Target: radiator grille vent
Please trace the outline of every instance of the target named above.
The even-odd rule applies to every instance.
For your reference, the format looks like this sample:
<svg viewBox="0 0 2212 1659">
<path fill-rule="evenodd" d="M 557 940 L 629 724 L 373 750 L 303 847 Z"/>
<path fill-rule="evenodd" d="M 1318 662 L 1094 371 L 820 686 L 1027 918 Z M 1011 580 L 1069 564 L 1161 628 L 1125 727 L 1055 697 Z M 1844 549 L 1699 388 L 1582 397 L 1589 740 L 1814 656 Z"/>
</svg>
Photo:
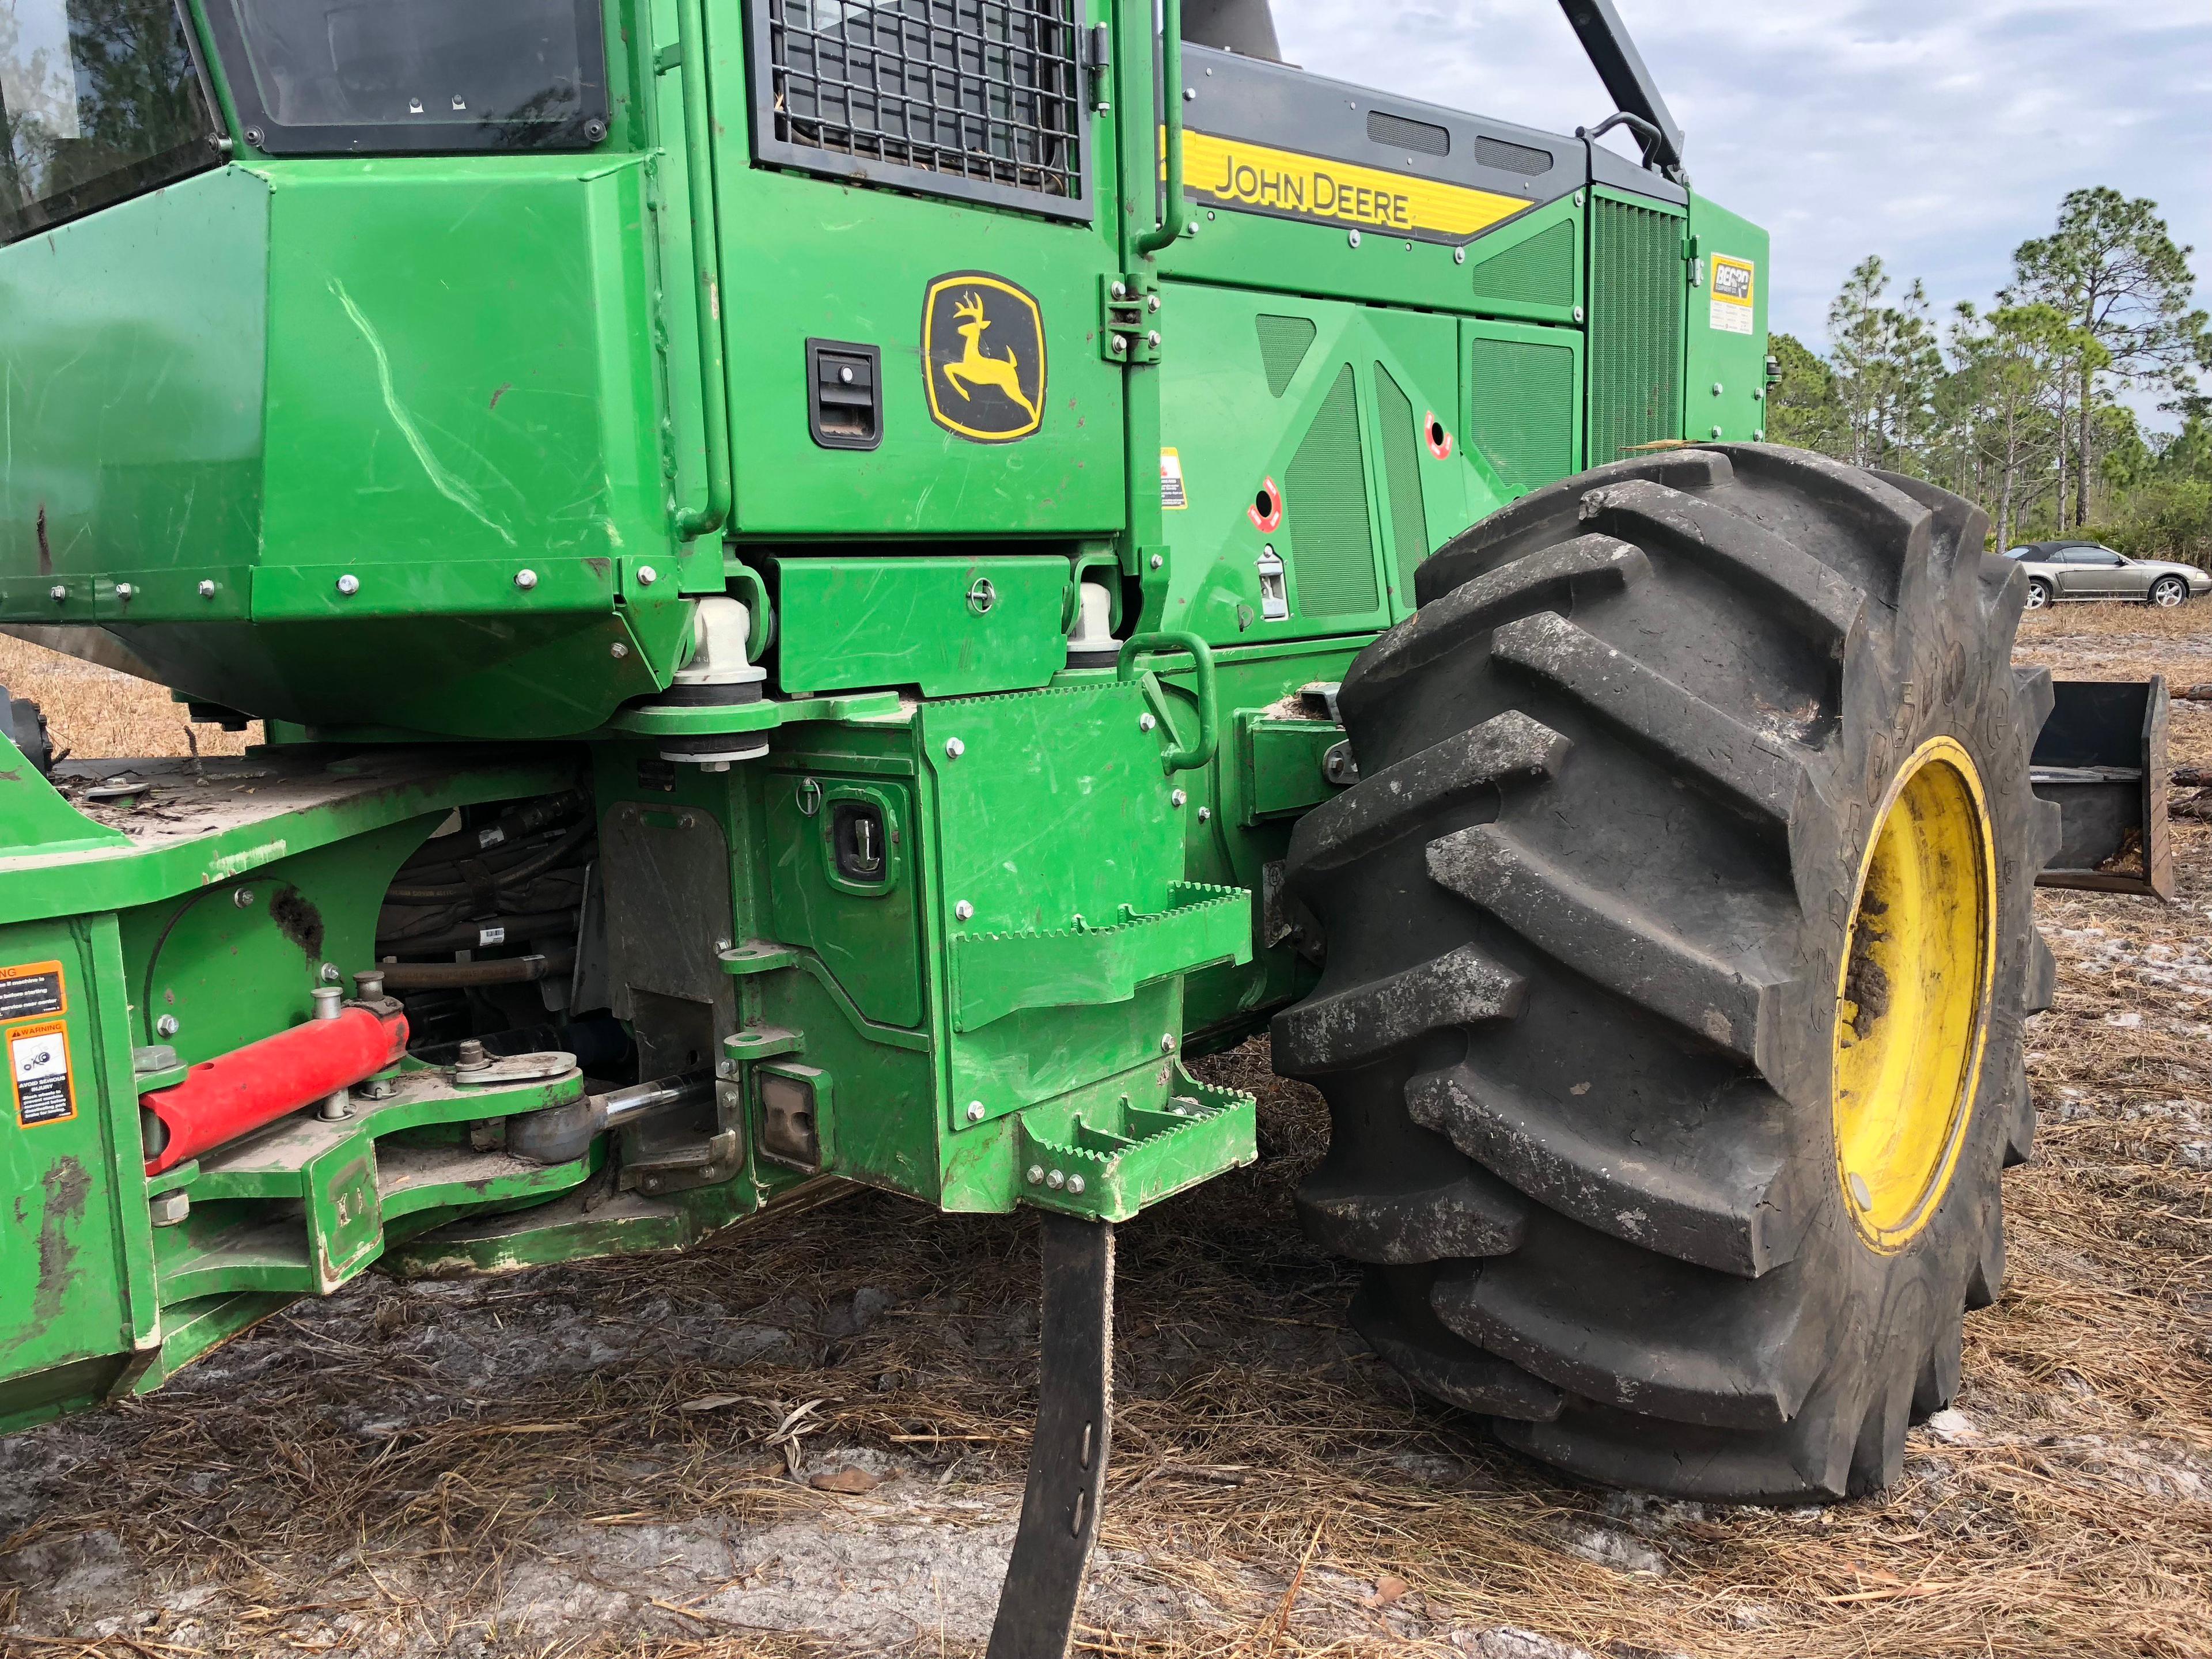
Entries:
<svg viewBox="0 0 2212 1659">
<path fill-rule="evenodd" d="M 1366 116 L 1366 131 L 1370 140 L 1393 149 L 1442 157 L 1449 154 L 1451 136 L 1447 128 L 1377 110 L 1370 110 Z"/>
<path fill-rule="evenodd" d="M 1028 196 L 1074 203 L 1085 196 L 1079 139 L 1081 108 L 1074 0 L 756 0 L 756 41 L 764 45 L 769 74 L 761 118 L 768 158 L 935 192 L 1006 200 Z"/>
<path fill-rule="evenodd" d="M 1277 398 L 1282 397 L 1316 336 L 1317 326 L 1310 319 L 1262 313 L 1257 316 L 1255 322 L 1263 368 L 1270 391 Z"/>
<path fill-rule="evenodd" d="M 1569 348 L 1479 337 L 1471 343 L 1472 440 L 1511 494 L 1517 495 L 1570 475 L 1573 467 L 1574 354 Z"/>
<path fill-rule="evenodd" d="M 1310 617 L 1355 616 L 1373 613 L 1378 599 L 1353 369 L 1345 365 L 1291 462 L 1286 478 L 1285 506 L 1300 615 Z"/>
<path fill-rule="evenodd" d="M 1636 446 L 1681 435 L 1681 382 L 1686 273 L 1681 253 L 1682 221 L 1672 215 L 1601 198 L 1593 205 L 1589 339 L 1590 359 L 1588 465 L 1609 464 Z"/>
<path fill-rule="evenodd" d="M 1380 428 L 1401 599 L 1409 609 L 1413 604 L 1413 573 L 1429 551 L 1419 458 L 1422 438 L 1416 431 L 1416 416 L 1411 401 L 1382 365 L 1377 362 L 1375 372 L 1378 425 Z"/>
<path fill-rule="evenodd" d="M 1481 263 L 1474 269 L 1474 291 L 1478 299 L 1565 307 L 1574 303 L 1575 225 L 1571 222 L 1563 222 Z"/>
<path fill-rule="evenodd" d="M 1480 136 L 1476 142 L 1475 158 L 1480 164 L 1529 176 L 1535 176 L 1550 171 L 1556 161 L 1552 152 Z"/>
</svg>

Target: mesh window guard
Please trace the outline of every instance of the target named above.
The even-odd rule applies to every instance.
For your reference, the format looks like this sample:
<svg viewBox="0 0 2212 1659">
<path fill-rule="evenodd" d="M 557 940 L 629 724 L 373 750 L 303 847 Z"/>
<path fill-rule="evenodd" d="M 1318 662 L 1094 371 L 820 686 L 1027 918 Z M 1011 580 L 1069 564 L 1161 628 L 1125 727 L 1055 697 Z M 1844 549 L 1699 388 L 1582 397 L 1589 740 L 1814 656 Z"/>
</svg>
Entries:
<svg viewBox="0 0 2212 1659">
<path fill-rule="evenodd" d="M 1065 216 L 1089 216 L 1079 125 L 1085 109 L 1075 0 L 754 0 L 755 64 L 766 70 L 757 83 L 757 147 L 763 160 L 923 191 L 972 198 Z"/>
</svg>

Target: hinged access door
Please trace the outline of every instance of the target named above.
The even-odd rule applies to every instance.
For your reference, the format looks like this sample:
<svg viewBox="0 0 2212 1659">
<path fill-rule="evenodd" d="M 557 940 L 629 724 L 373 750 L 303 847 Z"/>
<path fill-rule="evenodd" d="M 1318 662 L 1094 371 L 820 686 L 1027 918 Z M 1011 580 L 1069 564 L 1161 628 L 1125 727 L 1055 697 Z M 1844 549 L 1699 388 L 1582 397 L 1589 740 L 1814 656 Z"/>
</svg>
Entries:
<svg viewBox="0 0 2212 1659">
<path fill-rule="evenodd" d="M 743 28 L 709 28 L 718 130 L 715 159 L 736 484 L 735 529 L 744 537 L 1059 535 L 1115 532 L 1124 520 L 1122 374 L 1097 349 L 1100 278 L 1115 269 L 1109 77 L 1093 73 L 1092 24 L 1110 19 L 1109 0 L 740 0 Z M 855 386 L 870 378 L 872 409 L 858 409 Z"/>
</svg>

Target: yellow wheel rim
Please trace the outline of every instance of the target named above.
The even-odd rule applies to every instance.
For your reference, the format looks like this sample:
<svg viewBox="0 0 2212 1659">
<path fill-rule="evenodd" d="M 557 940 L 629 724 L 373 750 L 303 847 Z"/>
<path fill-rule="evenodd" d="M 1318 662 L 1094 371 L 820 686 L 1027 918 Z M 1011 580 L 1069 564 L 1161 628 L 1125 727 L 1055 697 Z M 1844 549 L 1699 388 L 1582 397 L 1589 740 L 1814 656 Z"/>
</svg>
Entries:
<svg viewBox="0 0 2212 1659">
<path fill-rule="evenodd" d="M 1834 1030 L 1832 1112 L 1838 1171 L 1846 1206 L 1864 1240 L 1879 1250 L 1899 1249 L 1932 1218 L 1951 1179 L 1965 1136 L 1982 1055 L 1995 953 L 1996 866 L 1985 797 L 1972 760 L 1957 742 L 1943 737 L 1923 744 L 1902 768 L 1881 804 L 1863 867 L 1838 993 Z"/>
</svg>

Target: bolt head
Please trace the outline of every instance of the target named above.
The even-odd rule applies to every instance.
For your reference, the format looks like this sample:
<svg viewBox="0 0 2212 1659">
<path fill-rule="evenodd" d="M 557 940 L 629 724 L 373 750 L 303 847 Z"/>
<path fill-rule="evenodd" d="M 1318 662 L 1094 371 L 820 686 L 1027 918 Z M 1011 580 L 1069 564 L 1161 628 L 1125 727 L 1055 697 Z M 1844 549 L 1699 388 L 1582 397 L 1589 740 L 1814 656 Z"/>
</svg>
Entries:
<svg viewBox="0 0 2212 1659">
<path fill-rule="evenodd" d="M 1723 428 L 1717 423 L 1711 429 L 1711 434 L 1713 440 L 1720 440 L 1723 434 Z"/>
<path fill-rule="evenodd" d="M 1150 732 L 1155 728 L 1157 722 L 1155 716 L 1150 713 L 1140 714 L 1139 723 L 1140 731 Z"/>
<path fill-rule="evenodd" d="M 167 1191 L 153 1196 L 149 1201 L 151 1224 L 158 1228 L 180 1224 L 189 1215 L 190 1201 L 188 1192 L 179 1188 Z"/>
<path fill-rule="evenodd" d="M 65 585 L 57 583 L 49 588 L 49 598 L 55 602 L 61 602 L 66 600 L 68 591 Z"/>
<path fill-rule="evenodd" d="M 1066 1182 L 1066 1177 L 1063 1171 L 1054 1170 L 1048 1173 L 1046 1178 L 1046 1185 L 1055 1191 L 1064 1188 Z"/>
<path fill-rule="evenodd" d="M 519 590 L 528 591 L 534 588 L 538 583 L 538 576 L 533 569 L 526 568 L 517 572 L 513 579 L 514 586 Z"/>
<path fill-rule="evenodd" d="M 1152 556 L 1150 561 L 1150 568 L 1155 570 L 1161 568 L 1164 562 L 1164 556 L 1156 553 Z"/>
<path fill-rule="evenodd" d="M 1110 290 L 1112 297 L 1117 300 L 1127 298 L 1127 290 L 1125 283 L 1118 280 L 1111 283 Z"/>
<path fill-rule="evenodd" d="M 1110 335 L 1109 342 L 1109 350 L 1116 356 L 1125 354 L 1128 348 L 1126 336 L 1117 333 Z"/>
<path fill-rule="evenodd" d="M 617 661 L 625 659 L 629 655 L 629 648 L 625 642 L 617 641 L 611 645 L 610 651 L 611 657 Z"/>
<path fill-rule="evenodd" d="M 736 1071 L 736 1063 L 732 1060 L 726 1059 L 716 1063 L 716 1075 L 720 1078 L 726 1079 L 732 1078 Z"/>
<path fill-rule="evenodd" d="M 133 597 L 136 591 L 132 584 L 126 582 L 118 582 L 114 589 L 118 599 L 126 602 Z"/>
<path fill-rule="evenodd" d="M 211 580 L 204 579 L 198 583 L 198 596 L 204 599 L 212 599 L 216 592 L 216 584 Z"/>
<path fill-rule="evenodd" d="M 1583 323 L 1585 319 L 1585 308 L 1580 306 L 1576 306 L 1572 310 L 1571 315 L 1573 322 L 1578 325 Z"/>
<path fill-rule="evenodd" d="M 1724 387 L 1722 382 L 1717 381 L 1712 384 L 1711 390 L 1711 394 L 1717 397 L 1723 395 Z"/>
<path fill-rule="evenodd" d="M 642 565 L 636 569 L 636 579 L 640 586 L 649 586 L 658 580 L 658 571 L 652 565 Z"/>
<path fill-rule="evenodd" d="M 1045 1177 L 1045 1172 L 1042 1165 L 1031 1164 L 1026 1171 L 1026 1179 L 1030 1185 L 1042 1184 Z"/>
<path fill-rule="evenodd" d="M 1080 1195 L 1085 1188 L 1085 1180 L 1079 1175 L 1072 1175 L 1068 1177 L 1066 1189 L 1070 1195 Z"/>
<path fill-rule="evenodd" d="M 1158 330 L 1147 331 L 1146 338 L 1147 344 L 1151 347 L 1157 348 L 1160 345 L 1162 337 Z"/>
<path fill-rule="evenodd" d="M 1466 261 L 1466 250 L 1462 247 L 1454 249 L 1454 259 L 1455 264 L 1463 265 Z"/>
<path fill-rule="evenodd" d="M 975 908 L 971 902 L 963 899 L 956 902 L 953 909 L 956 919 L 963 921 L 972 919 L 975 914 Z"/>
<path fill-rule="evenodd" d="M 1170 792 L 1170 801 L 1171 807 L 1179 809 L 1186 804 L 1188 798 L 1186 792 L 1179 787 Z"/>
<path fill-rule="evenodd" d="M 948 759 L 957 759 L 964 754 L 965 748 L 964 742 L 957 737 L 947 738 L 944 746 L 944 752 Z"/>
<path fill-rule="evenodd" d="M 1157 313 L 1160 310 L 1162 302 L 1160 297 L 1156 294 L 1147 297 L 1147 311 L 1153 313 Z"/>
<path fill-rule="evenodd" d="M 325 962 L 320 966 L 319 977 L 325 983 L 336 984 L 342 979 L 341 971 L 335 963 Z"/>
<path fill-rule="evenodd" d="M 341 596 L 350 597 L 360 592 L 361 584 L 359 577 L 349 572 L 337 578 L 335 584 L 336 590 Z"/>
<path fill-rule="evenodd" d="M 986 1109 L 984 1103 L 979 1100 L 969 1102 L 965 1110 L 966 1120 L 971 1123 L 981 1122 L 986 1115 Z"/>
<path fill-rule="evenodd" d="M 1212 815 L 1210 807 L 1202 806 L 1198 809 L 1198 818 L 1200 823 L 1209 822 Z"/>
<path fill-rule="evenodd" d="M 1348 234 L 1348 245 L 1353 247 L 1358 247 L 1361 244 L 1362 239 L 1361 233 L 1357 229 L 1352 229 Z"/>
<path fill-rule="evenodd" d="M 1173 1033 L 1164 1033 L 1160 1040 L 1161 1051 L 1164 1054 L 1173 1053 L 1176 1048 L 1176 1040 Z"/>
<path fill-rule="evenodd" d="M 233 901 L 235 907 L 242 909 L 251 908 L 255 902 L 253 890 L 250 887 L 242 886 L 234 890 Z"/>
<path fill-rule="evenodd" d="M 180 1028 L 179 1022 L 174 1015 L 164 1014 L 157 1018 L 155 1026 L 155 1035 L 166 1038 L 176 1036 Z"/>
</svg>

